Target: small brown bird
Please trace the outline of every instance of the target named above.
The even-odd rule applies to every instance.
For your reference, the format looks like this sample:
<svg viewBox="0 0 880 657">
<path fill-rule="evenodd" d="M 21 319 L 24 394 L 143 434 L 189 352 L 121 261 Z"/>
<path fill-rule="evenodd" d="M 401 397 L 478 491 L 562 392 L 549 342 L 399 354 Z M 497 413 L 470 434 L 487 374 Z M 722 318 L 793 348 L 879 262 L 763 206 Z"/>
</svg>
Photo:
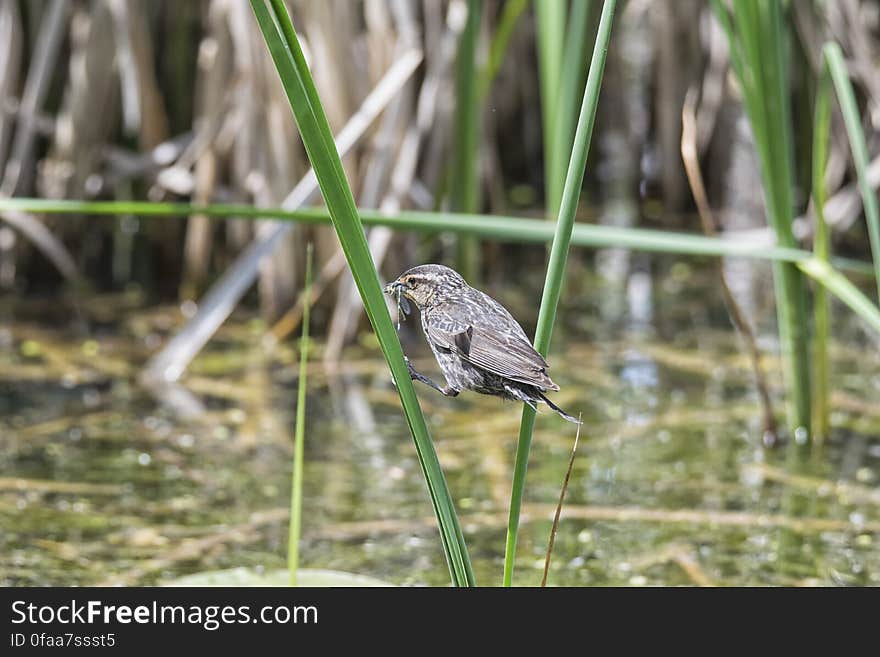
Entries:
<svg viewBox="0 0 880 657">
<path fill-rule="evenodd" d="M 502 305 L 484 293 L 469 286 L 461 275 L 447 267 L 434 263 L 411 268 L 385 287 L 384 292 L 396 295 L 399 312 L 409 313 L 406 298 L 416 304 L 420 311 L 423 331 L 448 384 L 442 388 L 426 376 L 416 371 L 407 360 L 412 379 L 423 382 L 447 396 L 453 397 L 466 390 L 523 402 L 535 409 L 537 403 L 543 402 L 565 419 L 576 424 L 580 422 L 557 406 L 543 394 L 548 391 L 558 391 L 560 387 L 549 378 L 547 361 L 533 348 L 521 326 Z"/>
</svg>

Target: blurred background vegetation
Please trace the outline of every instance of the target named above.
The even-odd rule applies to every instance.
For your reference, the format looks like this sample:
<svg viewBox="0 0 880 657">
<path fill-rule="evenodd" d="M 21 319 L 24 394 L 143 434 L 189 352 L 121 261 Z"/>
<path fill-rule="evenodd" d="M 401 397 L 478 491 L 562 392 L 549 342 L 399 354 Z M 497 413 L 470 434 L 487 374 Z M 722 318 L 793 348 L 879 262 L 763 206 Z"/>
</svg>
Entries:
<svg viewBox="0 0 880 657">
<path fill-rule="evenodd" d="M 279 205 L 309 167 L 284 95 L 247 3 L 225 0 L 207 2 L 33 1 L 0 4 L 0 90 L 4 105 L 0 120 L 0 159 L 3 194 L 61 199 L 139 199 Z M 635 0 L 619 7 L 585 183 L 580 220 L 615 225 L 700 230 L 681 156 L 682 108 L 689 88 L 699 93 L 695 140 L 708 196 L 721 230 L 747 231 L 756 245 L 770 243 L 753 138 L 730 70 L 727 43 L 706 1 L 648 2 Z M 330 124 L 337 133 L 392 64 L 414 48 L 424 58 L 383 115 L 343 161 L 360 207 L 460 208 L 455 197 L 456 47 L 467 17 L 466 2 L 291 2 Z M 120 290 L 134 284 L 155 299 L 196 299 L 264 227 L 248 222 L 194 216 L 177 221 L 139 221 L 136 217 L 47 219 L 59 267 L 53 269 L 17 224 L 5 224 L 0 242 L 0 285 L 9 292 L 53 291 L 74 271 L 95 290 Z M 479 136 L 474 164 L 479 179 L 471 210 L 504 215 L 542 216 L 547 194 L 534 12 L 527 2 L 482 2 L 477 49 Z M 824 40 L 834 38 L 843 46 L 862 106 L 871 154 L 878 153 L 877 4 L 849 0 L 840 3 L 793 2 L 786 15 L 794 142 L 796 238 L 810 245 L 809 197 L 813 98 Z M 277 319 L 294 301 L 303 279 L 303 241 L 315 239 L 319 264 L 330 260 L 338 246 L 330 229 L 297 226 L 262 265 L 254 299 L 266 319 Z M 866 231 L 847 146 L 841 130 L 833 131 L 827 216 L 837 252 L 868 256 Z M 450 238 L 418 242 L 410 235 L 374 236 L 376 259 L 389 277 L 416 260 L 455 258 Z M 321 294 L 318 322 L 335 320 L 334 345 L 351 338 L 359 321 L 345 279 L 340 277 Z M 479 253 L 479 278 L 493 281 L 517 269 L 517 261 L 541 256 L 530 247 L 525 253 L 484 244 Z M 597 20 L 599 3 L 586 3 L 584 63 Z M 403 155 L 416 160 L 406 171 L 394 170 Z"/>
<path fill-rule="evenodd" d="M 290 394 L 254 407 L 253 390 L 285 389 L 302 314 L 306 243 L 315 244 L 312 327 L 326 380 L 309 393 L 332 398 L 332 412 L 310 403 L 310 417 L 335 437 L 334 412 L 370 446 L 334 492 L 306 480 L 306 498 L 328 503 L 382 477 L 390 449 L 400 429 L 386 408 L 388 391 L 351 395 L 351 365 L 376 354 L 334 230 L 326 226 L 167 212 L 163 219 L 137 213 L 48 215 L 0 204 L 0 328 L 4 469 L 22 479 L 82 479 L 87 500 L 135 480 L 162 458 L 192 477 L 184 498 L 205 482 L 202 468 L 189 463 L 194 421 L 238 438 L 220 450 L 232 490 L 248 490 L 257 482 L 283 480 L 284 470 L 232 474 L 241 455 L 285 454 Z M 582 552 L 615 553 L 633 537 L 576 526 L 559 541 L 569 583 L 666 582 L 817 583 L 877 583 L 876 489 L 880 419 L 876 333 L 832 313 L 831 385 L 834 432 L 823 463 L 786 472 L 746 455 L 775 439 L 783 394 L 771 269 L 749 260 L 658 257 L 619 248 L 573 249 L 568 262 L 557 366 L 606 435 L 590 465 L 574 472 L 585 484 L 573 494 L 583 522 L 612 521 L 587 504 L 613 492 L 605 504 L 656 501 L 711 511 L 743 510 L 766 481 L 784 486 L 759 512 L 788 514 L 769 527 L 808 534 L 809 540 L 779 537 L 790 568 L 770 577 L 759 537 L 741 555 L 756 560 L 749 568 L 728 558 L 742 535 L 713 540 L 657 532 L 655 553 L 609 574 L 584 562 Z M 138 201 L 291 208 L 319 202 L 308 186 L 291 193 L 310 168 L 285 93 L 246 0 L 0 0 L 0 198 Z M 409 209 L 555 219 L 602 2 L 560 2 L 564 23 L 551 2 L 511 0 L 295 0 L 288 4 L 334 135 L 359 116 L 364 124 L 342 159 L 358 207 L 390 214 Z M 622 0 L 617 8 L 577 221 L 612 228 L 641 228 L 726 236 L 757 250 L 779 244 L 813 250 L 817 224 L 813 208 L 815 103 L 827 40 L 841 45 L 869 155 L 867 185 L 880 187 L 880 5 L 870 0 L 780 2 L 785 86 L 777 89 L 790 142 L 790 245 L 775 228 L 762 172 L 766 131 L 755 131 L 749 95 L 718 14 L 730 2 Z M 59 581 L 59 561 L 85 559 L 73 581 L 99 582 L 97 537 L 116 536 L 125 548 L 106 558 L 121 581 L 153 581 L 210 566 L 263 564 L 283 541 L 269 530 L 259 558 L 234 550 L 194 568 L 192 552 L 165 565 L 157 555 L 177 539 L 163 529 L 183 494 L 157 472 L 154 516 L 133 540 L 107 518 L 46 536 L 17 516 L 5 534 L 26 563 L 38 551 L 32 575 L 17 575 L 7 562 L 6 582 Z M 509 306 L 532 334 L 546 261 L 545 248 L 439 230 L 415 233 L 376 226 L 367 231 L 373 258 L 387 281 L 417 262 L 446 262 Z M 498 524 L 488 516 L 504 508 L 515 426 L 499 418 L 484 427 L 505 445 L 482 444 L 480 458 L 446 444 L 451 477 L 466 510 L 483 512 L 490 536 L 476 548 L 477 571 L 497 572 Z M 832 100 L 823 211 L 831 253 L 868 263 L 872 254 L 856 169 L 837 102 Z M 390 493 L 411 520 L 400 529 L 398 548 L 413 558 L 400 571 L 372 563 L 394 561 L 388 554 L 317 558 L 329 540 L 372 542 L 370 531 L 321 525 L 303 560 L 405 582 L 440 582 L 422 560 L 440 557 L 406 538 L 425 508 L 402 501 L 419 487 Z M 681 477 L 710 468 L 729 486 L 674 495 L 611 486 L 612 473 L 633 466 L 634 479 L 663 480 L 670 442 L 681 442 Z M 239 313 L 193 362 L 185 394 L 161 411 L 127 387 L 145 372 L 176 382 L 234 307 Z M 151 420 L 132 429 L 136 446 L 70 458 L 69 431 L 118 438 L 139 413 Z M 565 453 L 566 438 L 537 453 L 539 504 L 554 500 L 562 474 L 540 459 Z M 666 441 L 626 463 L 614 442 L 635 426 Z M 809 496 L 840 479 L 851 480 L 838 509 L 803 505 L 785 485 Z M 716 432 L 695 453 L 690 441 L 712 423 L 715 413 L 740 449 L 718 456 Z M 247 531 L 250 513 L 278 493 L 261 489 L 231 501 Z M 460 432 L 475 419 L 440 400 L 433 421 Z M 349 523 L 375 506 L 358 496 L 331 519 Z M 208 527 L 223 521 L 201 500 L 191 522 Z M 465 412 L 516 414 L 478 399 Z M 753 519 L 705 517 L 692 522 L 729 522 L 734 533 Z M 712 358 L 735 379 L 722 395 Z M 157 425 L 177 441 L 157 455 Z M 88 462 L 104 462 L 111 479 L 93 478 Z M 468 468 L 487 469 L 489 480 L 473 487 Z M 852 279 L 873 299 L 876 285 L 863 275 Z M 693 413 L 684 420 L 665 404 L 680 402 Z M 541 528 L 523 547 L 540 553 Z M 382 368 L 365 366 L 358 376 L 370 382 Z M 25 447 L 25 436 L 42 436 L 49 444 Z M 325 446 L 306 456 L 326 466 Z M 237 412 L 274 419 L 251 425 Z M 140 487 L 127 511 L 145 504 Z M 40 513 L 63 513 L 54 499 Z M 825 545 L 816 533 L 823 527 L 834 535 Z M 636 523 L 665 521 L 636 514 Z M 86 396 L 64 402 L 72 388 Z"/>
</svg>

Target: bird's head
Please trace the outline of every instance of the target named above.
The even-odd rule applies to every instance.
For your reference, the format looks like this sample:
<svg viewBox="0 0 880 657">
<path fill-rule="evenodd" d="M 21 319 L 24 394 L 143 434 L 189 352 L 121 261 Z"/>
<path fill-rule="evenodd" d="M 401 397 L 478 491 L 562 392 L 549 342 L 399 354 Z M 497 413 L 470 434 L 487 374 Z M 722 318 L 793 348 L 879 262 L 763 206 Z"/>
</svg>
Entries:
<svg viewBox="0 0 880 657">
<path fill-rule="evenodd" d="M 439 303 L 447 298 L 456 294 L 467 285 L 463 277 L 452 269 L 443 265 L 427 264 L 412 268 L 403 273 L 395 280 L 387 284 L 384 289 L 385 293 L 402 295 L 414 303 L 420 308 Z"/>
</svg>

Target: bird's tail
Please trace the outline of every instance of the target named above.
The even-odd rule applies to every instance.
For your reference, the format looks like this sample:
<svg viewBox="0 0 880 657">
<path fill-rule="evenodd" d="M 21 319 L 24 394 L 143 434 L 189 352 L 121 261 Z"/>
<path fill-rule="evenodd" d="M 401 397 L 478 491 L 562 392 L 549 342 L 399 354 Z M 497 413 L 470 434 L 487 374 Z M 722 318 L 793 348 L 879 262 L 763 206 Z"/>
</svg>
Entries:
<svg viewBox="0 0 880 657">
<path fill-rule="evenodd" d="M 553 410 L 557 413 L 563 418 L 568 421 L 577 424 L 582 424 L 582 422 L 576 418 L 570 415 L 563 410 L 555 404 L 541 392 L 538 392 L 538 395 L 541 401 L 545 403 Z"/>
</svg>

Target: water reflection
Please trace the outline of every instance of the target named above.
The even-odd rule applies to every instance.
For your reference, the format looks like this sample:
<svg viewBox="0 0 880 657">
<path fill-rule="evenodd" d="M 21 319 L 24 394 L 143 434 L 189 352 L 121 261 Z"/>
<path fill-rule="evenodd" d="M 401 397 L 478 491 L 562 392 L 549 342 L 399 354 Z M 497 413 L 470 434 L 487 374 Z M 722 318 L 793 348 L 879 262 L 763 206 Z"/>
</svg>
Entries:
<svg viewBox="0 0 880 657">
<path fill-rule="evenodd" d="M 630 281 L 623 330 L 593 327 L 603 338 L 585 341 L 583 329 L 569 330 L 598 300 L 578 300 L 561 322 L 551 358 L 560 404 L 584 412 L 585 427 L 557 540 L 550 580 L 552 584 L 880 584 L 880 408 L 876 401 L 878 356 L 850 343 L 835 346 L 835 432 L 823 453 L 804 457 L 788 449 L 764 450 L 760 440 L 761 422 L 748 365 L 711 294 L 702 292 L 698 281 L 670 286 L 671 267 L 655 281 L 646 273 Z M 139 310 L 84 334 L 35 322 L 40 313 L 5 310 L 0 369 L 0 581 L 4 584 L 162 583 L 182 574 L 242 566 L 269 570 L 284 567 L 296 378 L 294 345 L 262 346 L 260 326 L 244 319 L 228 324 L 181 382 L 205 410 L 183 416 L 158 403 L 136 381 L 149 352 L 145 337 L 167 332 L 173 324 L 164 309 Z M 368 341 L 346 353 L 343 366 L 331 368 L 319 359 L 309 365 L 302 565 L 355 572 L 402 584 L 446 584 L 446 569 L 415 451 L 378 351 Z M 480 583 L 499 582 L 519 406 L 475 394 L 451 399 L 420 390 L 436 445 L 460 511 Z M 550 521 L 573 437 L 571 426 L 551 415 L 540 414 L 533 444 L 517 577 L 522 584 L 539 582 Z M 434 367 L 424 345 L 412 354 L 417 366 Z M 779 380 L 777 364 L 769 357 L 771 380 Z"/>
</svg>

